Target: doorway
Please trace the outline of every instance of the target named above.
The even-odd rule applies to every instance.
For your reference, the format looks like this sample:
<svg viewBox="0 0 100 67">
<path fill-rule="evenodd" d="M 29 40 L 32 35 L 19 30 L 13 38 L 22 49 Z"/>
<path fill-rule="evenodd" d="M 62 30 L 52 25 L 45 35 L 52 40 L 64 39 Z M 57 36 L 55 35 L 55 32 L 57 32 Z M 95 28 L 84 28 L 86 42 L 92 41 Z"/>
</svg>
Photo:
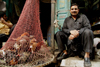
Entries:
<svg viewBox="0 0 100 67">
<path fill-rule="evenodd" d="M 47 36 L 49 29 L 50 31 L 51 19 L 51 3 L 47 3 L 43 2 L 40 0 L 40 16 L 41 28 L 43 36 L 44 39 L 47 40 Z"/>
</svg>

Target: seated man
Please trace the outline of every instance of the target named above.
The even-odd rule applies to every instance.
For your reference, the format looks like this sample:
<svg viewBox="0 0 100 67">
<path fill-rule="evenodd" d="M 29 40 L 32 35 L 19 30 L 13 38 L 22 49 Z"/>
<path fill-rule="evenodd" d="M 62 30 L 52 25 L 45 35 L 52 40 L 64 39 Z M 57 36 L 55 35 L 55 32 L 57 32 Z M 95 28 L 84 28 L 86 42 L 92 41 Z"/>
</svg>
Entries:
<svg viewBox="0 0 100 67">
<path fill-rule="evenodd" d="M 3 12 L 0 16 L 0 42 L 6 41 L 8 38 L 8 37 L 10 34 L 11 33 L 10 30 L 13 26 L 13 25 L 7 18 L 6 14 L 4 13 Z M 1 47 L 1 43 L 0 45 Z"/>
<path fill-rule="evenodd" d="M 79 8 L 77 4 L 76 3 L 72 3 L 74 4 L 71 4 L 70 10 L 71 16 L 67 17 L 64 22 L 62 29 L 62 31 L 58 31 L 55 36 L 56 41 L 58 46 L 58 48 L 60 52 L 60 56 L 57 57 L 57 60 L 61 60 L 67 58 L 68 54 L 69 54 L 68 52 L 69 48 L 66 52 L 66 49 L 65 45 L 66 43 L 67 49 L 70 45 L 72 49 L 74 46 L 75 48 L 71 50 L 76 51 L 78 49 L 81 49 L 78 51 L 83 50 L 84 52 L 84 65 L 86 66 L 90 65 L 89 66 L 91 65 L 90 58 L 90 56 L 89 56 L 92 51 L 93 45 L 93 32 L 92 32 L 90 23 L 87 17 L 83 14 L 78 14 L 79 12 Z M 78 46 L 81 46 L 77 48 L 76 45 L 75 44 L 75 43 L 77 44 L 78 44 Z"/>
</svg>

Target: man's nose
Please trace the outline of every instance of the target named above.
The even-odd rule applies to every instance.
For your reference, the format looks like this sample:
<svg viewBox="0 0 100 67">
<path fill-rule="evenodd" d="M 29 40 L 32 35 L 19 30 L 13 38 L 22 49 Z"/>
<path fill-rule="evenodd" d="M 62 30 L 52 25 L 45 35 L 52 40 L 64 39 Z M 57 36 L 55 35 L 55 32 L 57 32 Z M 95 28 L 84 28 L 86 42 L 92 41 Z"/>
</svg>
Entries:
<svg viewBox="0 0 100 67">
<path fill-rule="evenodd" d="M 75 9 L 72 11 L 77 11 Z"/>
</svg>

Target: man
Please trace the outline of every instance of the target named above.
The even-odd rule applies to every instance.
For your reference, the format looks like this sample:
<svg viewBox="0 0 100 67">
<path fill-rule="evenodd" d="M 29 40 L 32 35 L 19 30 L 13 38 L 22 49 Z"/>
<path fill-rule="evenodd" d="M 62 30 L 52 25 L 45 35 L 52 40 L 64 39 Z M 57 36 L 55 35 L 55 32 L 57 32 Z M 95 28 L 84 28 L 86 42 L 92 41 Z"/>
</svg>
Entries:
<svg viewBox="0 0 100 67">
<path fill-rule="evenodd" d="M 2 14 L 0 15 L 0 48 L 2 45 L 1 46 L 2 42 L 5 42 L 8 38 L 9 37 L 13 29 L 12 29 L 12 26 L 14 29 L 13 24 L 8 19 L 6 15 L 5 12 L 2 12 Z M 11 29 L 12 29 L 12 30 Z"/>
<path fill-rule="evenodd" d="M 58 46 L 59 52 L 60 50 L 60 55 L 57 59 L 57 60 L 61 60 L 67 57 L 68 56 L 68 52 L 67 52 L 69 49 L 66 51 L 65 43 L 68 49 L 69 46 L 71 46 L 72 50 L 76 50 L 75 51 L 78 49 L 75 44 L 76 42 L 78 45 L 79 46 L 83 46 L 78 48 L 80 48 L 85 52 L 84 57 L 84 65 L 86 66 L 91 65 L 90 58 L 90 56 L 89 56 L 92 51 L 93 43 L 93 33 L 91 29 L 90 31 L 91 27 L 90 23 L 87 17 L 83 14 L 78 14 L 79 12 L 79 8 L 77 4 L 76 3 L 72 3 L 74 4 L 71 4 L 71 6 L 70 10 L 71 16 L 66 18 L 63 25 L 62 30 L 63 31 L 58 31 L 55 36 L 56 37 L 56 41 Z M 70 44 L 75 43 L 72 45 Z M 72 48 L 75 47 L 77 48 Z M 78 44 L 79 43 L 81 44 Z"/>
<path fill-rule="evenodd" d="M 8 19 L 5 13 L 3 13 L 0 17 L 0 34 L 4 34 L 9 35 L 10 28 L 14 25 L 8 20 Z"/>
</svg>

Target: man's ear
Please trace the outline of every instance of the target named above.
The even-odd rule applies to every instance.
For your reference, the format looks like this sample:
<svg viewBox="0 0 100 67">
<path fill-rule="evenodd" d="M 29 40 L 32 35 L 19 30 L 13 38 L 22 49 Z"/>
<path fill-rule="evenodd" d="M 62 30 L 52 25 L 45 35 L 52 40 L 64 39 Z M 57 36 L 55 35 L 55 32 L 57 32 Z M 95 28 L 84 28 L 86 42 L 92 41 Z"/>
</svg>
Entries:
<svg viewBox="0 0 100 67">
<path fill-rule="evenodd" d="M 79 13 L 79 8 L 78 11 Z"/>
</svg>

